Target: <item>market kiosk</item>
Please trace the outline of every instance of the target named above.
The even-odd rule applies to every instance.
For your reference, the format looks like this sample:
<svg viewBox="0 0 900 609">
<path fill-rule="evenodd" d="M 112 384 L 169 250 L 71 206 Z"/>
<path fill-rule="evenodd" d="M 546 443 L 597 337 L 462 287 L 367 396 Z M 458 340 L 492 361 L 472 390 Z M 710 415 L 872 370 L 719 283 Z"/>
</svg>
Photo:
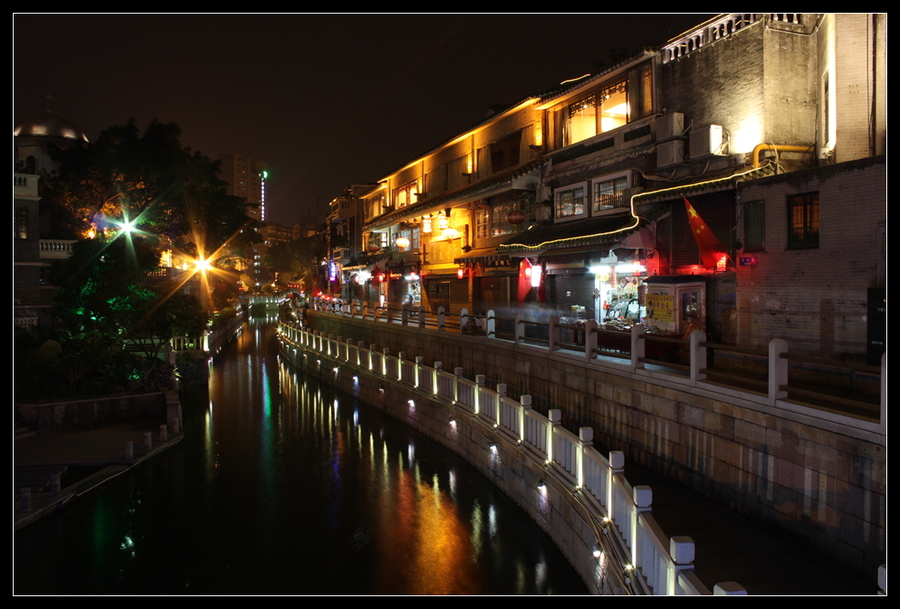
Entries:
<svg viewBox="0 0 900 609">
<path fill-rule="evenodd" d="M 646 287 L 646 318 L 649 331 L 686 338 L 693 329 L 706 329 L 706 279 L 693 275 L 677 275 L 675 276 L 654 276 L 643 280 Z"/>
</svg>

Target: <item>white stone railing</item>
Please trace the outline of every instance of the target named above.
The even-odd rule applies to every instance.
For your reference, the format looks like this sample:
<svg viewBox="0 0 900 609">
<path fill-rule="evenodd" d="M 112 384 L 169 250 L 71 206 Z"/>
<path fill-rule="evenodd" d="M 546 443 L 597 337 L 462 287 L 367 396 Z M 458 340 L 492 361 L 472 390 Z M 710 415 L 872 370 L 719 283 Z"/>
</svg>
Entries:
<svg viewBox="0 0 900 609">
<path fill-rule="evenodd" d="M 808 372 L 816 368 L 824 379 L 831 375 L 857 375 L 869 379 L 886 379 L 886 356 L 882 357 L 881 366 L 866 366 L 831 360 L 793 355 L 785 339 L 773 338 L 765 349 L 753 349 L 708 342 L 705 331 L 695 329 L 687 339 L 664 337 L 649 333 L 644 325 L 635 324 L 628 333 L 605 330 L 592 319 L 578 326 L 560 324 L 559 317 L 553 316 L 546 322 L 527 321 L 520 312 L 510 319 L 497 317 L 492 310 L 481 316 L 470 315 L 464 308 L 459 316 L 460 324 L 438 325 L 429 321 L 450 318 L 450 314 L 425 312 L 423 308 L 385 308 L 397 314 L 366 316 L 367 307 L 321 305 L 318 312 L 359 319 L 365 322 L 393 324 L 424 331 L 461 333 L 473 341 L 507 341 L 525 347 L 549 351 L 579 359 L 587 366 L 645 377 L 654 382 L 661 381 L 721 395 L 720 399 L 739 398 L 766 408 L 773 407 L 801 414 L 825 417 L 829 421 L 837 421 L 859 434 L 886 437 L 887 390 L 881 388 L 878 404 L 864 394 L 840 396 L 826 382 L 813 389 L 792 382 L 791 369 Z M 746 374 L 735 374 L 710 366 L 708 353 L 711 349 L 726 356 L 749 357 L 760 362 L 765 372 L 760 378 L 752 379 Z M 478 318 L 481 325 L 470 324 L 467 320 Z M 543 338 L 528 338 L 528 331 Z M 508 328 L 506 334 L 497 329 L 502 325 Z M 476 331 L 465 331 L 470 326 L 481 328 Z M 756 385 L 753 391 L 745 389 L 749 385 Z"/>
<path fill-rule="evenodd" d="M 741 29 L 758 21 L 763 16 L 754 14 L 726 14 L 716 20 L 702 25 L 692 30 L 661 48 L 662 63 L 667 63 L 685 56 L 704 47 L 716 41 L 730 36 Z"/>
<path fill-rule="evenodd" d="M 583 426 L 576 434 L 562 426 L 560 409 L 550 409 L 546 417 L 531 408 L 531 397 L 526 395 L 517 400 L 506 396 L 506 386 L 500 383 L 496 389 L 486 388 L 483 375 L 477 375 L 475 382 L 464 378 L 460 367 L 452 373 L 444 371 L 440 362 L 427 367 L 420 356 L 414 361 L 391 355 L 387 347 L 379 352 L 375 344 L 366 348 L 361 341 L 352 349 L 352 341 L 303 329 L 298 324 L 282 323 L 279 328 L 283 354 L 299 364 L 308 353 L 315 358 L 320 372 L 332 365 L 336 379 L 341 373 L 341 367 L 346 367 L 356 380 L 358 373 L 368 373 L 384 383 L 393 383 L 413 395 L 424 395 L 431 400 L 453 406 L 457 414 L 447 425 L 457 425 L 456 417 L 463 417 L 489 434 L 491 449 L 501 442 L 513 443 L 558 488 L 563 488 L 589 515 L 589 520 L 597 526 L 597 546 L 604 552 L 598 560 L 605 560 L 607 570 L 613 566 L 622 570 L 623 581 L 629 582 L 631 592 L 642 594 L 713 594 L 693 573 L 694 545 L 689 537 L 667 537 L 653 518 L 651 512 L 652 490 L 646 486 L 631 486 L 624 477 L 624 454 L 618 450 L 602 456 L 592 445 L 593 429 Z M 715 594 L 746 594 L 743 589 L 730 582 L 716 588 Z"/>
</svg>

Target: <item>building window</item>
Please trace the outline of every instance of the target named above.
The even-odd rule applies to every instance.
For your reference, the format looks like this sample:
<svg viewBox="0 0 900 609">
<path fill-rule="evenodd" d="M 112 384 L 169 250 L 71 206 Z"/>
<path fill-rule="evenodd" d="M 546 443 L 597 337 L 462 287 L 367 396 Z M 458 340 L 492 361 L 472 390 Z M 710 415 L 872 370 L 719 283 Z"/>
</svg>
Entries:
<svg viewBox="0 0 900 609">
<path fill-rule="evenodd" d="M 15 214 L 14 237 L 20 240 L 24 240 L 28 239 L 28 212 L 27 208 L 20 207 L 15 209 Z"/>
<path fill-rule="evenodd" d="M 744 204 L 744 238 L 743 249 L 748 252 L 761 251 L 765 250 L 765 201 L 752 201 Z"/>
<path fill-rule="evenodd" d="M 630 113 L 627 93 L 628 89 L 628 80 L 623 80 L 606 86 L 599 91 L 568 106 L 563 127 L 564 133 L 564 145 L 570 145 L 602 133 L 613 130 L 626 124 L 630 119 Z"/>
<path fill-rule="evenodd" d="M 585 186 L 581 185 L 576 187 L 572 187 L 565 190 L 559 190 L 555 192 L 556 216 L 559 219 L 579 216 L 583 216 L 585 209 L 584 205 L 585 201 Z"/>
<path fill-rule="evenodd" d="M 548 127 L 550 131 L 549 142 L 554 149 L 574 144 L 621 127 L 634 120 L 652 115 L 654 111 L 653 95 L 654 85 L 653 62 L 646 61 L 627 71 L 624 75 L 611 79 L 572 102 L 568 101 L 557 106 L 552 110 Z"/>
<path fill-rule="evenodd" d="M 365 208 L 365 214 L 367 219 L 376 217 L 382 214 L 384 210 L 385 200 L 385 193 L 381 193 L 366 199 L 364 204 Z"/>
<path fill-rule="evenodd" d="M 819 242 L 819 192 L 788 196 L 788 249 L 818 248 Z"/>
<path fill-rule="evenodd" d="M 491 236 L 495 237 L 513 233 L 515 228 L 510 224 L 507 219 L 510 213 L 516 209 L 516 201 L 508 201 L 508 202 L 494 206 L 492 210 L 491 231 Z"/>
<path fill-rule="evenodd" d="M 593 204 L 592 209 L 595 213 L 614 209 L 628 207 L 631 201 L 625 201 L 625 191 L 629 186 L 629 178 L 628 174 L 623 174 L 612 178 L 606 177 L 594 181 L 592 185 L 593 199 Z"/>
<path fill-rule="evenodd" d="M 416 203 L 418 189 L 417 180 L 414 180 L 398 188 L 394 189 L 393 194 L 393 199 L 394 203 L 398 209 Z"/>
<path fill-rule="evenodd" d="M 475 213 L 476 235 L 476 239 L 482 239 L 490 237 L 490 210 L 486 208 L 478 208 Z"/>
</svg>

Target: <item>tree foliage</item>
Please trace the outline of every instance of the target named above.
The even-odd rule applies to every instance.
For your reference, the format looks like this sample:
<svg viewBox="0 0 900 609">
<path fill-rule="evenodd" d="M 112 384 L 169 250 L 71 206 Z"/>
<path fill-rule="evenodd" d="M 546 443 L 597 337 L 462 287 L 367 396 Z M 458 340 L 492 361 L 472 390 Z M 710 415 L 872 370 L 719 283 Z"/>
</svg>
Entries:
<svg viewBox="0 0 900 609">
<path fill-rule="evenodd" d="M 278 271 L 283 282 L 291 282 L 302 283 L 306 286 L 312 287 L 316 284 L 319 262 L 325 256 L 325 249 L 321 238 L 317 236 L 299 238 L 289 242 L 276 244 L 269 249 L 268 256 L 268 265 Z"/>
<path fill-rule="evenodd" d="M 81 240 L 74 244 L 71 256 L 52 265 L 49 276 L 51 283 L 59 288 L 54 304 L 54 311 L 60 329 L 71 334 L 81 334 L 93 332 L 116 336 L 124 336 L 143 312 L 153 305 L 158 295 L 144 283 L 147 272 L 158 267 L 160 253 L 143 239 L 124 236 L 109 241 L 102 239 Z"/>
<path fill-rule="evenodd" d="M 242 198 L 226 195 L 227 184 L 219 178 L 220 163 L 182 146 L 179 139 L 181 130 L 177 124 L 153 121 L 142 135 L 133 120 L 126 125 L 111 127 L 103 131 L 95 142 L 85 146 L 77 146 L 51 153 L 60 168 L 48 179 L 41 182 L 43 200 L 67 211 L 81 227 L 82 232 L 107 229 L 111 224 L 127 220 L 135 222 L 137 229 L 163 238 L 176 247 L 209 255 L 233 238 L 246 240 L 253 237 L 254 231 L 241 231 L 251 222 L 245 213 L 245 204 Z"/>
</svg>

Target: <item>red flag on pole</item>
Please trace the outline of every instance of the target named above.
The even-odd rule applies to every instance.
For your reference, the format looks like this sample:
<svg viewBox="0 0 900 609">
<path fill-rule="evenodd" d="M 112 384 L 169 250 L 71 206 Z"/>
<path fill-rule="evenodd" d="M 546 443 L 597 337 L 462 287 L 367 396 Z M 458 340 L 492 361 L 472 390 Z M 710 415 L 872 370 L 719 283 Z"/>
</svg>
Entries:
<svg viewBox="0 0 900 609">
<path fill-rule="evenodd" d="M 693 236 L 698 247 L 704 267 L 714 270 L 721 264 L 723 258 L 727 256 L 727 249 L 720 243 L 711 230 L 703 221 L 689 202 L 685 196 L 683 198 Z"/>
<path fill-rule="evenodd" d="M 520 309 L 524 304 L 525 299 L 532 288 L 531 279 L 531 274 L 533 271 L 532 265 L 527 258 L 523 258 L 520 263 L 518 279 L 517 300 Z"/>
</svg>

